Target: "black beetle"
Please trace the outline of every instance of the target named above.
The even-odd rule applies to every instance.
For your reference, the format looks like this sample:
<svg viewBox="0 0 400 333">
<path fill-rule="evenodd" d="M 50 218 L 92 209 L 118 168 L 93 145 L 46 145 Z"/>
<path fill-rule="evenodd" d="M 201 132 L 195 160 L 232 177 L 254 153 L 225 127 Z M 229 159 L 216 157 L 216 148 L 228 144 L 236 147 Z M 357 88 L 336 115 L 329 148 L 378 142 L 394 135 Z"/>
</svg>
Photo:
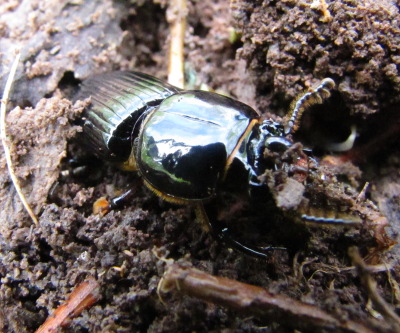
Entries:
<svg viewBox="0 0 400 333">
<path fill-rule="evenodd" d="M 219 239 L 244 252 L 255 255 L 266 256 L 263 252 L 243 244 L 233 238 L 227 226 L 214 221 L 209 221 L 203 207 L 203 202 L 214 197 L 220 185 L 231 175 L 245 182 L 246 187 L 260 186 L 259 176 L 264 173 L 266 167 L 262 160 L 265 148 L 277 152 L 284 151 L 293 144 L 290 135 L 297 129 L 299 120 L 304 109 L 313 104 L 320 103 L 330 95 L 329 91 L 334 85 L 333 79 L 325 79 L 315 88 L 308 91 L 299 97 L 293 104 L 285 125 L 270 119 L 262 120 L 257 112 L 249 106 L 236 100 L 215 93 L 195 90 L 191 91 L 182 90 L 146 74 L 135 72 L 112 72 L 95 76 L 83 82 L 79 98 L 91 97 L 91 104 L 83 115 L 83 134 L 89 149 L 101 158 L 117 162 L 126 170 L 138 171 L 147 187 L 165 200 L 182 204 L 190 204 L 196 207 L 196 211 L 201 220 L 209 225 Z"/>
</svg>

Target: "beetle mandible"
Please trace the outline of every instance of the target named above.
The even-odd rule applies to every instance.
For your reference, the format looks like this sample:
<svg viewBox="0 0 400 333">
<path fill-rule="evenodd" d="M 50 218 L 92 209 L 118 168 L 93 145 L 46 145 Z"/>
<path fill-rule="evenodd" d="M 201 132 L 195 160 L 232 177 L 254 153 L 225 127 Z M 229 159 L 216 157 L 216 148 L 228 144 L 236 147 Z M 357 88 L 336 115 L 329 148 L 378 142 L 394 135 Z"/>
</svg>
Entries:
<svg viewBox="0 0 400 333">
<path fill-rule="evenodd" d="M 264 173 L 263 154 L 265 147 L 272 151 L 281 152 L 289 148 L 293 143 L 291 136 L 297 129 L 303 111 L 311 105 L 321 103 L 330 96 L 329 90 L 334 87 L 334 81 L 329 78 L 324 79 L 314 88 L 309 89 L 294 102 L 284 124 L 269 119 L 262 120 L 257 112 L 249 106 L 234 99 L 211 92 L 195 90 L 188 91 L 182 90 L 158 79 L 142 73 L 118 71 L 94 76 L 83 82 L 79 98 L 91 97 L 91 104 L 85 111 L 83 117 L 83 133 L 86 144 L 92 152 L 101 158 L 116 162 L 125 170 L 137 171 L 141 175 L 146 186 L 163 199 L 177 204 L 189 204 L 195 207 L 198 218 L 212 229 L 217 238 L 246 253 L 265 257 L 266 253 L 237 241 L 232 235 L 227 226 L 208 219 L 203 206 L 203 202 L 212 199 L 216 194 L 220 185 L 226 180 L 230 173 L 238 174 L 247 181 L 247 187 L 260 186 L 259 176 Z"/>
</svg>

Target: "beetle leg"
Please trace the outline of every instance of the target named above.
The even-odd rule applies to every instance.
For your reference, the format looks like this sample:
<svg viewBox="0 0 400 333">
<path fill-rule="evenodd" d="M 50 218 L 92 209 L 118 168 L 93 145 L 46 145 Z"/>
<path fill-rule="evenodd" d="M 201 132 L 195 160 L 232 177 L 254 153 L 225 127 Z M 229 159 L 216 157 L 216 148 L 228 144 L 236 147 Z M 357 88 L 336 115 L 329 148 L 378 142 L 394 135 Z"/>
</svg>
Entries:
<svg viewBox="0 0 400 333">
<path fill-rule="evenodd" d="M 212 232 L 214 236 L 217 240 L 225 243 L 229 246 L 243 253 L 248 255 L 266 258 L 271 258 L 270 251 L 273 250 L 286 250 L 286 248 L 280 247 L 274 247 L 270 246 L 261 248 L 256 248 L 248 246 L 236 240 L 227 225 L 223 222 L 215 220 L 210 221 L 202 203 L 196 203 L 196 214 L 198 218 L 202 224 L 207 226 L 207 229 Z"/>
<path fill-rule="evenodd" d="M 96 157 L 91 155 L 89 156 L 82 156 L 74 158 L 70 158 L 66 159 L 66 168 L 61 171 L 61 179 L 65 180 L 69 178 L 78 179 L 84 182 L 85 184 L 90 185 L 98 180 L 102 177 L 102 169 L 98 167 L 102 162 Z"/>
<path fill-rule="evenodd" d="M 137 187 L 135 186 L 133 187 L 132 187 L 128 190 L 122 194 L 112 199 L 109 204 L 109 209 L 111 210 L 124 208 L 123 207 L 133 198 L 137 191 L 136 192 Z"/>
<path fill-rule="evenodd" d="M 142 181 L 139 177 L 129 189 L 122 194 L 114 198 L 109 201 L 106 198 L 102 197 L 95 201 L 93 205 L 93 214 L 97 215 L 101 215 L 103 216 L 110 212 L 111 210 L 120 209 L 127 205 L 135 195 L 137 193 L 137 189 Z"/>
<path fill-rule="evenodd" d="M 290 111 L 286 119 L 285 130 L 286 135 L 294 133 L 298 128 L 301 117 L 304 111 L 311 106 L 317 104 L 321 104 L 325 98 L 326 100 L 330 95 L 330 91 L 335 85 L 334 81 L 330 78 L 325 78 L 315 87 L 310 89 L 295 99 L 291 106 Z"/>
<path fill-rule="evenodd" d="M 266 258 L 271 258 L 269 251 L 274 250 L 287 250 L 282 247 L 274 247 L 270 246 L 257 249 L 246 245 L 234 239 L 232 234 L 226 224 L 218 221 L 211 221 L 210 224 L 211 229 L 217 239 L 225 243 L 229 246 L 248 255 Z"/>
</svg>

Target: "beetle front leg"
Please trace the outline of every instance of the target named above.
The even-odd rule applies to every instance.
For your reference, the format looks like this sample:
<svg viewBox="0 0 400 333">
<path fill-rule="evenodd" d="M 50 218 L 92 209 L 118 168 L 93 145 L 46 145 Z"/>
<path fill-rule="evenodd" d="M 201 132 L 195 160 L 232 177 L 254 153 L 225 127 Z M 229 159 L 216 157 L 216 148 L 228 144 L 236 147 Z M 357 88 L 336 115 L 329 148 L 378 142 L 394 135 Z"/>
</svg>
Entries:
<svg viewBox="0 0 400 333">
<path fill-rule="evenodd" d="M 237 240 L 234 236 L 229 228 L 226 223 L 219 221 L 215 219 L 210 220 L 205 210 L 203 203 L 200 202 L 195 204 L 197 218 L 214 236 L 219 241 L 226 243 L 228 246 L 233 248 L 247 255 L 265 258 L 271 258 L 270 250 L 286 250 L 286 248 L 280 247 L 274 247 L 270 246 L 262 248 L 258 248 L 249 246 Z"/>
</svg>

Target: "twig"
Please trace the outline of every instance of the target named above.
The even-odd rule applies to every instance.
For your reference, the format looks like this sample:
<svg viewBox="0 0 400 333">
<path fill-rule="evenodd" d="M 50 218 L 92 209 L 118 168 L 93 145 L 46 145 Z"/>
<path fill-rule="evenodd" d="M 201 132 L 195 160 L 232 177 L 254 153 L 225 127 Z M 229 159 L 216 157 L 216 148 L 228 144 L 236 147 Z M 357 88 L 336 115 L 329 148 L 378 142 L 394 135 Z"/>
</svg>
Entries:
<svg viewBox="0 0 400 333">
<path fill-rule="evenodd" d="M 349 250 L 349 255 L 357 269 L 360 278 L 363 285 L 367 292 L 369 297 L 372 301 L 376 309 L 397 332 L 400 332 L 400 318 L 391 307 L 379 294 L 377 290 L 377 285 L 375 281 L 371 276 L 369 268 L 365 263 L 361 257 L 357 247 L 351 247 Z"/>
<path fill-rule="evenodd" d="M 369 182 L 366 182 L 364 185 L 364 186 L 358 195 L 356 200 L 357 202 L 361 202 L 365 200 L 366 194 L 367 191 L 369 186 Z"/>
<path fill-rule="evenodd" d="M 350 320 L 344 321 L 338 319 L 314 306 L 297 301 L 286 296 L 273 294 L 262 288 L 226 278 L 211 275 L 196 269 L 172 263 L 167 266 L 167 269 L 160 283 L 158 290 L 162 292 L 167 292 L 174 290 L 180 293 L 185 294 L 210 302 L 218 304 L 244 312 L 270 319 L 272 321 L 283 323 L 287 326 L 294 328 L 301 328 L 312 331 L 318 330 L 329 330 L 337 332 L 343 332 L 372 333 L 373 330 L 361 324 Z"/>
<path fill-rule="evenodd" d="M 49 333 L 58 332 L 59 328 L 65 327 L 69 324 L 71 319 L 77 316 L 85 309 L 90 307 L 100 299 L 100 284 L 92 277 L 90 277 L 75 288 L 69 297 L 66 303 L 58 307 L 53 314 L 49 316 L 43 325 L 41 325 L 35 333 Z"/>
<path fill-rule="evenodd" d="M 167 19 L 170 24 L 171 37 L 170 42 L 169 55 L 168 78 L 169 83 L 178 87 L 183 88 L 184 86 L 184 40 L 186 24 L 187 9 L 186 0 L 171 0 L 167 13 Z"/>
<path fill-rule="evenodd" d="M 23 205 L 25 209 L 28 213 L 34 223 L 37 225 L 38 221 L 30 206 L 27 201 L 25 196 L 22 191 L 17 177 L 15 174 L 13 167 L 10 150 L 7 143 L 6 122 L 6 109 L 9 97 L 9 94 L 12 86 L 19 61 L 20 57 L 20 53 L 18 52 L 15 58 L 10 71 L 3 94 L 1 102 L 0 117 L 0 134 L 6 160 L 8 171 L 12 182 Z"/>
</svg>

